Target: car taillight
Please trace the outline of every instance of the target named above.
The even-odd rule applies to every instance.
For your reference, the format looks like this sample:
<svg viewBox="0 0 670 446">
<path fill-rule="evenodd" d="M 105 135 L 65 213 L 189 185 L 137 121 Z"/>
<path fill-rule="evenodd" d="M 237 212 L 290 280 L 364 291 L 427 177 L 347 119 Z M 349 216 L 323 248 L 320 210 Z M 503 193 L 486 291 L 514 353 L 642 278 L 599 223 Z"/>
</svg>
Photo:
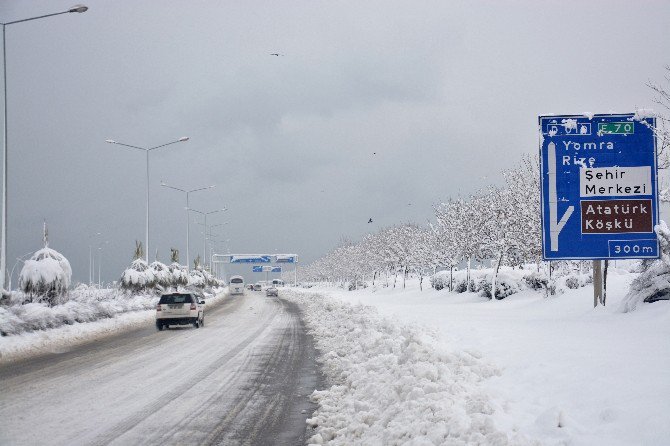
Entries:
<svg viewBox="0 0 670 446">
<path fill-rule="evenodd" d="M 162 305 L 158 304 L 156 310 L 157 311 L 161 311 L 161 306 Z"/>
<path fill-rule="evenodd" d="M 195 303 L 192 303 L 190 307 L 190 310 L 196 310 L 197 308 Z"/>
</svg>

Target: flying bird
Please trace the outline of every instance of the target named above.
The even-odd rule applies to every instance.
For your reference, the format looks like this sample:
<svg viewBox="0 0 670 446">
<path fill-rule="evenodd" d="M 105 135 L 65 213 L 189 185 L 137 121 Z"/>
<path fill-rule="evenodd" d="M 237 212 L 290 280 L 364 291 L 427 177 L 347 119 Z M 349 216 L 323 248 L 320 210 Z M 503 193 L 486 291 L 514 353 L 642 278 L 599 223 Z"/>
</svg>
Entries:
<svg viewBox="0 0 670 446">
<path fill-rule="evenodd" d="M 271 56 L 284 56 L 284 54 L 276 53 L 270 53 Z"/>
<path fill-rule="evenodd" d="M 372 218 L 370 218 L 368 222 L 368 224 L 373 222 Z"/>
</svg>

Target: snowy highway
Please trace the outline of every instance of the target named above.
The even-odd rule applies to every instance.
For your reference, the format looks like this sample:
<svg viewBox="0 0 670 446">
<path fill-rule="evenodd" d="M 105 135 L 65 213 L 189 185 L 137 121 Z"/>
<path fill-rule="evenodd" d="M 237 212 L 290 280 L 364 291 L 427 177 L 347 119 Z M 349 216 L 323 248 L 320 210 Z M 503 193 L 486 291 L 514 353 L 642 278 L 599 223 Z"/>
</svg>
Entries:
<svg viewBox="0 0 670 446">
<path fill-rule="evenodd" d="M 204 328 L 175 328 L 159 332 L 152 326 L 45 357 L 2 365 L 0 369 L 0 445 L 42 444 L 118 444 L 222 444 L 226 445 L 303 444 L 307 437 L 305 419 L 310 416 L 315 407 L 307 398 L 315 388 L 317 379 L 312 342 L 306 334 L 295 305 L 248 290 L 245 296 L 229 297 L 207 309 Z"/>
</svg>

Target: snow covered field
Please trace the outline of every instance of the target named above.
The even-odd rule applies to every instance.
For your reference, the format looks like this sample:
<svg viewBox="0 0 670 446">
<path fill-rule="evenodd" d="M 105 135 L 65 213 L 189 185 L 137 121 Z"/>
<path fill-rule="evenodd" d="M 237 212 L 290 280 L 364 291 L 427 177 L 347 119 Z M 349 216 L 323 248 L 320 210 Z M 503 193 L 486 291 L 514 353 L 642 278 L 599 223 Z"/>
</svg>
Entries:
<svg viewBox="0 0 670 446">
<path fill-rule="evenodd" d="M 418 281 L 408 281 L 407 288 L 370 288 L 350 292 L 336 288 L 314 288 L 300 292 L 307 318 L 324 358 L 324 371 L 335 387 L 313 395 L 321 405 L 312 420 L 318 434 L 311 441 L 335 444 L 488 444 L 660 445 L 670 442 L 670 381 L 667 377 L 670 366 L 670 303 L 643 304 L 634 313 L 619 313 L 618 306 L 635 274 L 611 268 L 608 280 L 608 305 L 594 310 L 591 286 L 548 298 L 538 292 L 527 290 L 495 302 L 471 293 L 458 294 L 430 289 L 419 290 Z"/>
<path fill-rule="evenodd" d="M 420 292 L 417 280 L 408 280 L 406 289 L 374 287 L 349 292 L 339 288 L 281 289 L 281 296 L 299 303 L 322 356 L 322 366 L 329 385 L 311 396 L 320 406 L 308 423 L 316 428 L 311 443 L 339 445 L 524 444 L 569 445 L 664 445 L 670 437 L 670 382 L 667 378 L 670 365 L 670 302 L 644 304 L 630 314 L 617 311 L 635 274 L 611 267 L 608 282 L 608 307 L 593 309 L 592 288 L 588 286 L 545 299 L 543 293 L 526 290 L 496 302 L 472 293 L 459 294 L 425 288 Z M 154 316 L 153 310 L 125 312 L 114 317 L 0 338 L 0 361 L 4 362 L 40 353 L 66 351 L 72 346 L 150 323 Z M 222 299 L 223 293 L 211 299 Z"/>
</svg>

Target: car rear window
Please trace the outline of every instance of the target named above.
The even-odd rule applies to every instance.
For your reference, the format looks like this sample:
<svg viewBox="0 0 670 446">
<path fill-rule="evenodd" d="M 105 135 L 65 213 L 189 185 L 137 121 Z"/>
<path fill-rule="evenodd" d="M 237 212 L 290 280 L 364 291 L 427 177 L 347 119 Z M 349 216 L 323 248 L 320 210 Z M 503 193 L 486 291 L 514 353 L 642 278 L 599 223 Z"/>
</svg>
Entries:
<svg viewBox="0 0 670 446">
<path fill-rule="evenodd" d="M 159 304 L 171 304 L 190 303 L 194 302 L 190 294 L 171 294 L 169 295 L 163 295 L 160 299 Z"/>
<path fill-rule="evenodd" d="M 231 278 L 231 283 L 243 283 L 243 280 L 239 278 L 233 278 L 232 280 Z"/>
</svg>

